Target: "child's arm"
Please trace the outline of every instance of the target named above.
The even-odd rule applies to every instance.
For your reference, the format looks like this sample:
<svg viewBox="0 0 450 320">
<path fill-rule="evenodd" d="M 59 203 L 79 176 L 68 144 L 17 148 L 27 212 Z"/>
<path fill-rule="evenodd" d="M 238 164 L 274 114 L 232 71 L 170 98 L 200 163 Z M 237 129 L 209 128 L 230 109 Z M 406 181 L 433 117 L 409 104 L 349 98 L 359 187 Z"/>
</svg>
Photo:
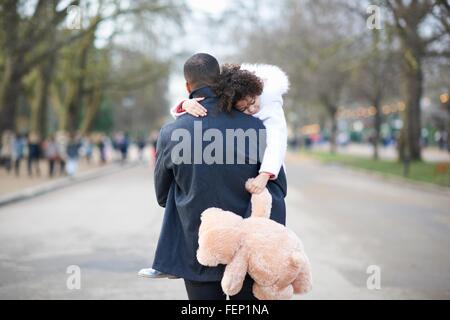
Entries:
<svg viewBox="0 0 450 320">
<path fill-rule="evenodd" d="M 266 119 L 263 122 L 266 128 L 266 149 L 264 153 L 263 160 L 259 172 L 267 172 L 272 174 L 271 180 L 276 179 L 283 164 L 287 149 L 287 138 L 288 134 L 287 125 L 282 105 L 283 101 L 281 97 L 278 99 L 274 100 L 271 104 L 266 107 L 270 109 L 270 116 Z"/>
<path fill-rule="evenodd" d="M 263 172 L 253 179 L 249 180 L 248 184 L 246 186 L 247 191 L 253 194 L 254 193 L 258 194 L 262 192 L 266 187 L 266 186 L 272 175 L 272 174 L 264 172 Z"/>
<path fill-rule="evenodd" d="M 180 116 L 186 113 L 182 108 L 182 104 L 187 100 L 181 100 L 177 105 L 170 109 L 170 112 L 171 114 L 175 119 Z"/>
<path fill-rule="evenodd" d="M 200 98 L 196 98 L 185 100 L 182 101 L 170 110 L 171 114 L 174 118 L 176 118 L 186 113 L 190 114 L 196 117 L 202 116 L 206 116 L 207 112 L 206 108 L 205 108 L 198 102 L 204 100 L 204 99 L 205 98 L 201 97 Z"/>
<path fill-rule="evenodd" d="M 255 178 L 250 185 L 248 191 L 252 193 L 259 193 L 263 191 L 269 180 L 273 180 L 277 178 L 284 161 L 287 148 L 287 126 L 284 112 L 282 107 L 283 101 L 281 96 L 265 107 L 269 110 L 270 114 L 263 122 L 266 128 L 266 147 L 263 158 L 258 177 Z"/>
</svg>

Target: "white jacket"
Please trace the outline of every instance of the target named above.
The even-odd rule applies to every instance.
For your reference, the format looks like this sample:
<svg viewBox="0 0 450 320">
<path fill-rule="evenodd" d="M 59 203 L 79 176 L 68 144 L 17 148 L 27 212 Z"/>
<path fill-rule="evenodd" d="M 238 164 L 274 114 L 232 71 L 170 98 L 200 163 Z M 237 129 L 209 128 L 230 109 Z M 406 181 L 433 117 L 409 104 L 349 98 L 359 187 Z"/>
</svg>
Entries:
<svg viewBox="0 0 450 320">
<path fill-rule="evenodd" d="M 289 81 L 287 76 L 278 66 L 263 64 L 249 64 L 245 63 L 241 65 L 241 69 L 253 72 L 264 82 L 264 88 L 261 96 L 260 111 L 253 116 L 258 118 L 264 123 L 266 130 L 266 149 L 264 153 L 263 160 L 259 172 L 267 172 L 273 174 L 272 179 L 276 179 L 283 164 L 287 148 L 287 138 L 288 134 L 286 121 L 283 108 L 283 100 L 282 95 L 288 91 L 289 87 Z M 178 105 L 170 109 L 171 114 L 176 118 L 186 112 L 177 112 Z"/>
<path fill-rule="evenodd" d="M 262 120 L 266 128 L 267 138 L 267 144 L 260 170 L 260 172 L 267 172 L 274 175 L 273 179 L 276 179 L 283 164 L 287 148 L 287 138 L 288 134 L 286 121 L 283 108 L 283 100 L 282 95 L 288 91 L 289 87 L 289 81 L 287 76 L 278 66 L 263 64 L 242 64 L 240 68 L 251 71 L 264 81 L 264 87 L 261 99 L 260 111 L 254 116 Z"/>
</svg>

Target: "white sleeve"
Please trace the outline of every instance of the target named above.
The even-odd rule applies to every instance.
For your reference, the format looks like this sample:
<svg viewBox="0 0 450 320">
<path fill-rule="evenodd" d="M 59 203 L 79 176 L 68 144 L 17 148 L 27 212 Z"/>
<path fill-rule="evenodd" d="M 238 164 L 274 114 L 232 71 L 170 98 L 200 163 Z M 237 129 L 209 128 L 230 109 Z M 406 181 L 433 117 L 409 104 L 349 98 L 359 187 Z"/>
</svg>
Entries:
<svg viewBox="0 0 450 320">
<path fill-rule="evenodd" d="M 170 113 L 175 119 L 180 116 L 186 113 L 186 111 L 181 112 L 177 112 L 179 106 L 185 101 L 187 100 L 183 100 L 175 106 L 170 109 Z"/>
<path fill-rule="evenodd" d="M 266 108 L 270 108 L 270 116 L 266 119 L 263 122 L 266 128 L 266 148 L 264 154 L 262 163 L 259 172 L 267 172 L 274 175 L 273 179 L 277 178 L 284 161 L 287 148 L 287 125 L 283 108 L 282 109 L 283 101 L 281 97 L 272 101 Z"/>
</svg>

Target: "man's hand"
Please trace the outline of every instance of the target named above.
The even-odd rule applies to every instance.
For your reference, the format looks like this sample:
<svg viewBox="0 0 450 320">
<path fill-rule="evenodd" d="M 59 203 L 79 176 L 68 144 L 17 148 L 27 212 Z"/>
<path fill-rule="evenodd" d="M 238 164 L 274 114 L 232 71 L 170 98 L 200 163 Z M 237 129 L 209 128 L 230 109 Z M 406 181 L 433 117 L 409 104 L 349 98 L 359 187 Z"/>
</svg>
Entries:
<svg viewBox="0 0 450 320">
<path fill-rule="evenodd" d="M 205 99 L 204 97 L 198 97 L 200 98 L 195 98 L 184 101 L 182 105 L 183 110 L 192 115 L 196 117 L 202 117 L 207 115 L 207 109 L 200 104 L 199 105 L 199 101 L 201 101 Z"/>
<path fill-rule="evenodd" d="M 254 193 L 258 194 L 262 192 L 266 187 L 271 175 L 269 173 L 261 172 L 257 177 L 253 179 L 249 179 L 246 184 L 246 187 L 247 191 L 253 194 Z"/>
</svg>

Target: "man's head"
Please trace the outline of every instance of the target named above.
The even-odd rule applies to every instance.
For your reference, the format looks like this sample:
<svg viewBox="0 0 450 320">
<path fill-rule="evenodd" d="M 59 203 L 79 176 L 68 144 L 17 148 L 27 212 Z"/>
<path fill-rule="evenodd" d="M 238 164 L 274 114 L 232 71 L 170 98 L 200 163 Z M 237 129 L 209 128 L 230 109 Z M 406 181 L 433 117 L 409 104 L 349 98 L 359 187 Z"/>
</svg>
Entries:
<svg viewBox="0 0 450 320">
<path fill-rule="evenodd" d="M 184 74 L 186 81 L 186 87 L 189 93 L 194 90 L 203 86 L 210 86 L 216 83 L 218 78 L 220 74 L 220 67 L 217 59 L 210 55 L 205 53 L 197 53 L 189 58 L 184 65 Z"/>
</svg>

